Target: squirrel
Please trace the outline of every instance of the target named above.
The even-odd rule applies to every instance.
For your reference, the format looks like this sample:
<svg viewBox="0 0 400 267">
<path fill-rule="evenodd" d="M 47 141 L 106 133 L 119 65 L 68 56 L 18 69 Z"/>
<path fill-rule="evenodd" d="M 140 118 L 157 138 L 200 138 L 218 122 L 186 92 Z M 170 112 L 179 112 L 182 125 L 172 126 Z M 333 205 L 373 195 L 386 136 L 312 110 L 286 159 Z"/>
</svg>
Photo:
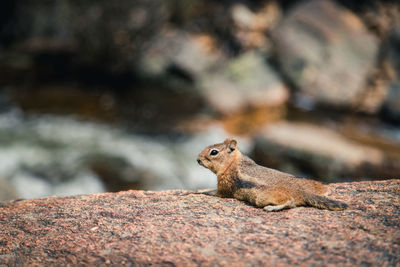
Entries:
<svg viewBox="0 0 400 267">
<path fill-rule="evenodd" d="M 345 210 L 348 206 L 344 203 L 329 199 L 323 196 L 327 191 L 326 187 L 321 183 L 316 181 L 303 178 L 299 178 L 287 173 L 261 166 L 245 155 L 242 154 L 237 147 L 237 140 L 229 138 L 222 143 L 212 145 L 205 148 L 198 156 L 197 161 L 199 164 L 209 169 L 217 175 L 217 190 L 207 192 L 213 195 L 225 198 L 235 198 L 239 200 L 247 202 L 266 211 L 278 211 L 299 206 L 309 206 L 321 209 L 336 210 Z"/>
</svg>

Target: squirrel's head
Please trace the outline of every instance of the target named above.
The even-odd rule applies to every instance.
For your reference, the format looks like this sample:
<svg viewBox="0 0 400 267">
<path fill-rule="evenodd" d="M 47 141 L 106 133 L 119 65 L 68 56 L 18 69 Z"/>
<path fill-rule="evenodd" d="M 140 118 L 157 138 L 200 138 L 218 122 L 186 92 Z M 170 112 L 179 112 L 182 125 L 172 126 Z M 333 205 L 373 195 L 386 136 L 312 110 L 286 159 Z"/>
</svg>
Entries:
<svg viewBox="0 0 400 267">
<path fill-rule="evenodd" d="M 229 138 L 222 143 L 217 144 L 209 146 L 202 151 L 197 158 L 197 162 L 201 165 L 209 169 L 213 172 L 217 174 L 221 170 L 225 170 L 231 162 L 237 158 L 240 152 L 237 148 L 237 140 Z"/>
</svg>

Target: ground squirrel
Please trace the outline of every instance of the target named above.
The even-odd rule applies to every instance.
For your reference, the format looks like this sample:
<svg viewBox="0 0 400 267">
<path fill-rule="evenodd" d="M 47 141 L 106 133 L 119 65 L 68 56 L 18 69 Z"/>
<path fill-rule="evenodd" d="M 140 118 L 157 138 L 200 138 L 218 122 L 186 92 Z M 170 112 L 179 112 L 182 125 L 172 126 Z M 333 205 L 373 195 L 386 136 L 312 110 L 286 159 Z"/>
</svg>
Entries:
<svg viewBox="0 0 400 267">
<path fill-rule="evenodd" d="M 310 206 L 322 209 L 335 210 L 343 210 L 347 208 L 347 204 L 337 201 L 331 200 L 323 196 L 327 191 L 324 185 L 319 182 L 302 178 L 298 178 L 292 175 L 258 165 L 251 159 L 241 153 L 237 147 L 237 141 L 233 139 L 227 139 L 222 143 L 209 146 L 200 153 L 197 159 L 199 164 L 209 169 L 216 174 L 218 179 L 216 195 L 222 197 L 231 197 L 245 201 L 257 207 L 262 208 L 267 211 L 277 211 L 298 206 Z"/>
</svg>

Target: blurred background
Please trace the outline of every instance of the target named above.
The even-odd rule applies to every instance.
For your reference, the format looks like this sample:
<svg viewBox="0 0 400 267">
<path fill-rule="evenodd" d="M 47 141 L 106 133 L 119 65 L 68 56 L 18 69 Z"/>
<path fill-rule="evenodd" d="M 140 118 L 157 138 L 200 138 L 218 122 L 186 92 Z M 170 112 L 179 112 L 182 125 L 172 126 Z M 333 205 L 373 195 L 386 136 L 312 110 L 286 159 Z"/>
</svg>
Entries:
<svg viewBox="0 0 400 267">
<path fill-rule="evenodd" d="M 215 0 L 93 0 L 81 1 L 59 0 L 2 0 L 0 12 L 0 200 L 41 197 L 51 195 L 68 195 L 132 189 L 195 189 L 216 187 L 216 178 L 211 172 L 197 165 L 196 156 L 205 146 L 221 142 L 227 137 L 238 137 L 240 149 L 261 164 L 297 175 L 329 182 L 400 178 L 400 6 L 398 1 L 286 0 L 282 1 L 266 0 L 219 1 Z"/>
</svg>

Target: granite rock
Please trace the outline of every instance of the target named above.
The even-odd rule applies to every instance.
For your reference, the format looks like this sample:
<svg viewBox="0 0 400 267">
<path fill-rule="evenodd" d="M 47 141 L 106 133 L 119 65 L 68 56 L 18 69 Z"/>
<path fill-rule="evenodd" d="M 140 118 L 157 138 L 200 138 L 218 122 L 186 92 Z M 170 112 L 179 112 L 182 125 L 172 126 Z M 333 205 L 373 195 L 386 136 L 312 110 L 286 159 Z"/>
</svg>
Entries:
<svg viewBox="0 0 400 267">
<path fill-rule="evenodd" d="M 329 197 L 346 202 L 351 206 L 348 210 L 335 212 L 304 207 L 296 208 L 279 212 L 269 213 L 233 199 L 225 199 L 182 191 L 131 191 L 64 197 L 54 197 L 16 202 L 0 202 L 0 265 L 12 266 L 19 265 L 41 266 L 46 265 L 124 265 L 137 266 L 152 265 L 191 266 L 232 265 L 236 266 L 255 265 L 313 265 L 317 266 L 328 265 L 350 266 L 369 265 L 395 266 L 400 260 L 400 197 L 400 180 L 360 182 L 333 184 L 329 185 Z"/>
</svg>

